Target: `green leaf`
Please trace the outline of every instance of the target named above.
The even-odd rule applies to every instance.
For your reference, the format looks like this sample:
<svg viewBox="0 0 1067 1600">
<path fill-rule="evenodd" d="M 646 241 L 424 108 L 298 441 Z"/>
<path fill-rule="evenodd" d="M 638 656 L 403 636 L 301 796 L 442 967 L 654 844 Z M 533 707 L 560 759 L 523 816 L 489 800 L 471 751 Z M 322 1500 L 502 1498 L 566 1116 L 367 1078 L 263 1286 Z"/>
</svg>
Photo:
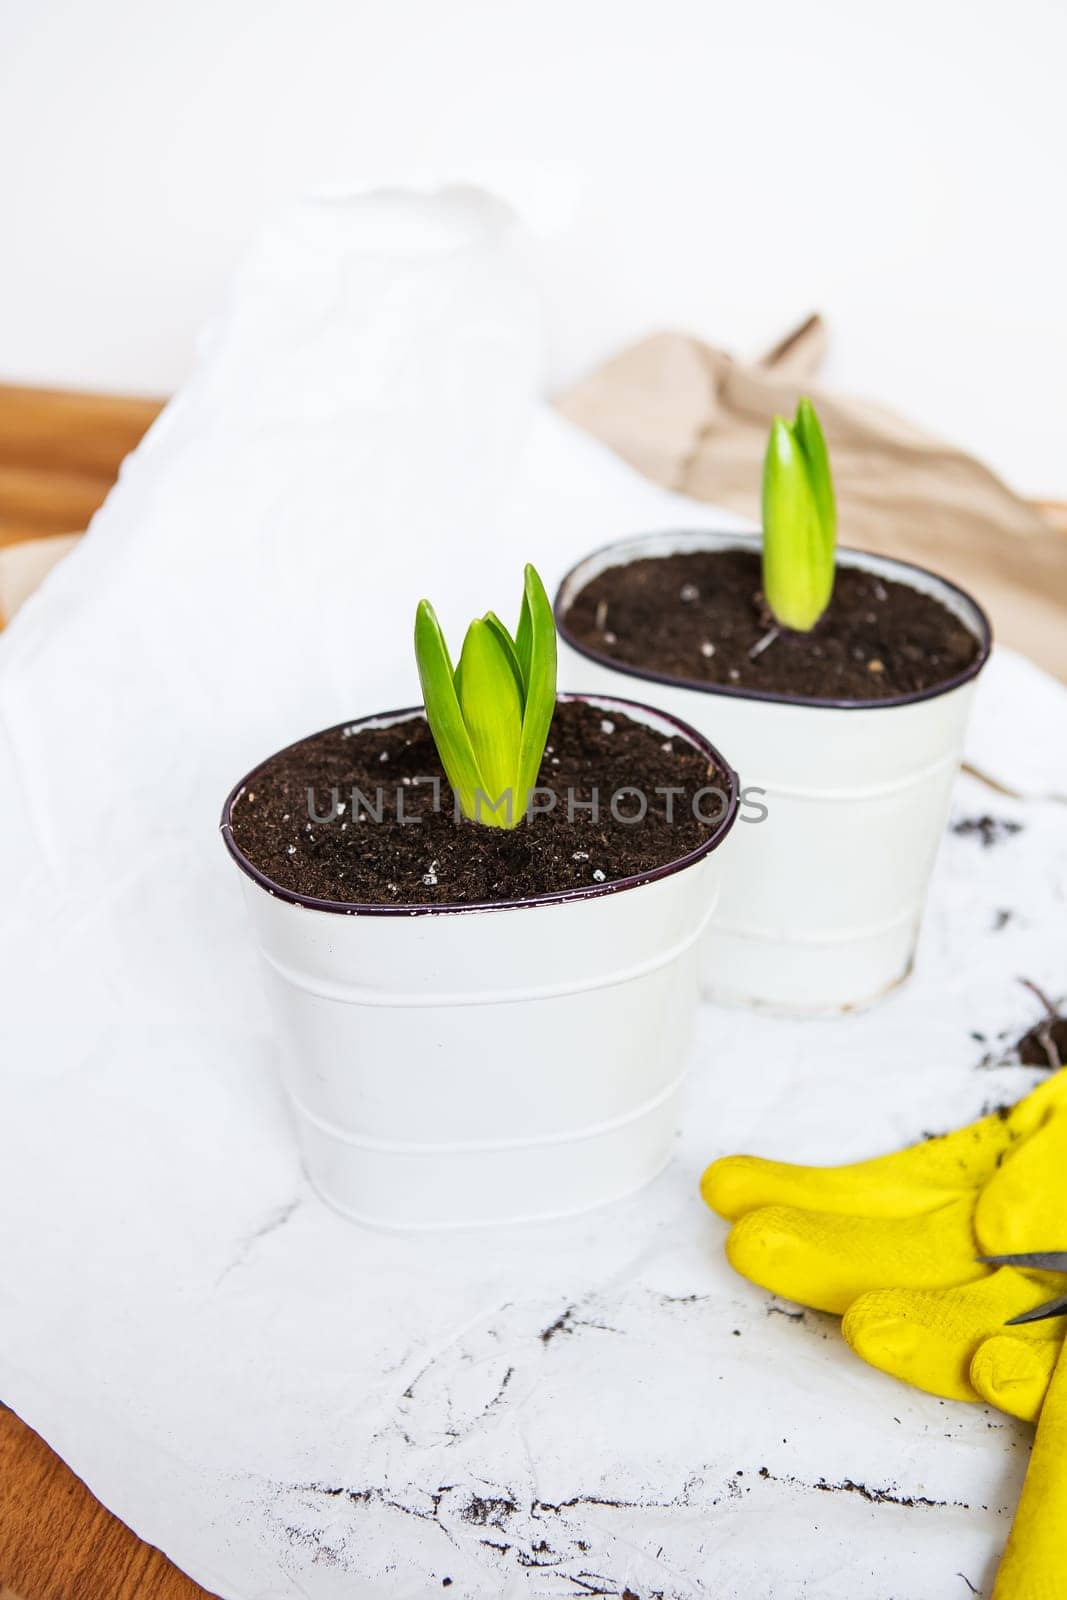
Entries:
<svg viewBox="0 0 1067 1600">
<path fill-rule="evenodd" d="M 431 604 L 423 599 L 417 608 L 415 627 L 415 652 L 427 718 L 448 781 L 458 796 L 464 815 L 473 815 L 476 793 L 486 785 L 466 726 L 454 683 L 451 660 L 439 622 Z"/>
<path fill-rule="evenodd" d="M 776 416 L 771 429 L 764 466 L 762 503 L 763 523 L 763 588 L 766 601 L 780 624 L 799 631 L 810 631 L 828 603 L 833 576 L 832 560 L 830 566 L 830 588 L 826 583 L 824 547 L 817 506 L 805 455 L 798 446 L 788 422 Z"/>
<path fill-rule="evenodd" d="M 516 650 L 516 645 L 509 632 L 494 612 L 488 611 L 482 619 L 494 632 L 503 652 L 506 656 L 513 671 L 520 694 L 520 700 L 525 703 L 526 692 L 524 677 Z"/>
<path fill-rule="evenodd" d="M 515 636 L 516 652 L 525 692 L 528 687 L 532 652 L 533 634 L 533 623 L 530 602 L 528 594 L 529 582 L 528 574 L 534 570 L 528 564 L 524 571 L 524 591 L 520 609 L 520 614 Z"/>
<path fill-rule="evenodd" d="M 793 428 L 794 436 L 806 460 L 824 545 L 824 552 L 832 562 L 836 538 L 837 515 L 830 460 L 824 434 L 814 406 L 807 396 L 800 396 Z"/>
<path fill-rule="evenodd" d="M 533 565 L 527 564 L 524 570 L 524 593 L 516 639 L 516 648 L 526 690 L 517 783 L 522 809 L 526 807 L 529 790 L 535 787 L 556 703 L 557 665 L 557 637 L 552 607 L 540 578 Z"/>
<path fill-rule="evenodd" d="M 519 819 L 525 803 L 516 792 L 523 718 L 521 688 L 508 653 L 501 643 L 497 630 L 488 621 L 476 620 L 470 623 L 462 650 L 458 672 L 458 702 L 484 784 L 469 815 L 490 825 L 513 826 Z"/>
<path fill-rule="evenodd" d="M 429 723 L 443 766 L 465 816 L 492 826 L 514 827 L 524 818 L 530 790 L 536 783 L 556 702 L 557 639 L 551 604 L 534 567 L 525 567 L 523 602 L 515 640 L 493 611 L 469 626 L 458 664 L 454 671 L 439 623 L 428 601 L 421 602 L 416 615 L 415 648 Z"/>
</svg>

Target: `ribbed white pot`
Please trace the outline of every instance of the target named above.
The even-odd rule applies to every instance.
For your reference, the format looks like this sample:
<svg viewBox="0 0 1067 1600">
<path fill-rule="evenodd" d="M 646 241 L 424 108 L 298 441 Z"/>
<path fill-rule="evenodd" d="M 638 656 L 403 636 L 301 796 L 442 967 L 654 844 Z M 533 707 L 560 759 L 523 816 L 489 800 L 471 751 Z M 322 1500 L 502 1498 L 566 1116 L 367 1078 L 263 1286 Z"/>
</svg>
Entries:
<svg viewBox="0 0 1067 1600">
<path fill-rule="evenodd" d="M 736 814 L 736 779 L 707 741 L 675 718 L 617 698 L 595 697 L 592 704 L 624 713 L 670 738 L 693 744 L 729 774 L 729 803 L 721 822 L 702 847 L 646 876 L 503 905 L 399 908 L 312 901 L 269 882 L 233 842 L 231 808 L 260 769 L 237 784 L 222 813 L 223 838 L 240 871 L 253 933 L 261 953 L 306 1171 L 322 1198 L 353 1219 L 397 1227 L 436 1227 L 520 1221 L 571 1214 L 622 1197 L 653 1179 L 670 1159 L 698 994 L 698 947 L 717 897 L 721 843 Z M 409 709 L 345 726 L 384 726 L 422 715 Z"/>
<path fill-rule="evenodd" d="M 935 596 L 974 633 L 981 649 L 968 673 L 929 692 L 881 702 L 817 702 L 681 681 L 621 665 L 577 642 L 568 631 L 568 614 L 576 594 L 601 571 L 642 558 L 692 551 L 759 548 L 756 536 L 702 532 L 654 535 L 622 541 L 592 554 L 569 573 L 556 598 L 556 615 L 562 643 L 562 670 L 569 680 L 594 692 L 625 693 L 655 683 L 654 701 L 727 749 L 740 777 L 742 800 L 739 822 L 723 860 L 721 894 L 703 949 L 703 988 L 710 998 L 796 1015 L 841 1013 L 872 1004 L 905 978 L 912 965 L 933 862 L 943 832 L 977 676 L 990 651 L 990 624 L 978 605 L 954 585 L 910 564 L 842 549 L 840 565 L 858 567 Z M 757 800 L 767 813 L 755 822 Z"/>
</svg>

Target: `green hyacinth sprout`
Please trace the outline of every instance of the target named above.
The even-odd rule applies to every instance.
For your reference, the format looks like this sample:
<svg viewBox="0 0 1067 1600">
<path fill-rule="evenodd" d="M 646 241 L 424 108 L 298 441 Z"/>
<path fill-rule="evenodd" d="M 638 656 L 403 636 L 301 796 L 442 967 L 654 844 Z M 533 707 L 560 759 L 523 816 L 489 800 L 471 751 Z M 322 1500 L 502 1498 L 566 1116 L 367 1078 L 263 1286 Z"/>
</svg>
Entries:
<svg viewBox="0 0 1067 1600">
<path fill-rule="evenodd" d="M 522 820 L 536 782 L 556 701 L 556 631 L 551 605 L 537 571 L 527 564 L 520 618 L 514 638 L 492 611 L 469 624 L 457 668 L 453 669 L 447 646 L 433 607 L 424 599 L 418 606 L 415 625 L 415 651 L 428 722 L 445 772 L 465 817 L 486 825 L 510 828 Z"/>
<path fill-rule="evenodd" d="M 778 623 L 795 631 L 811 631 L 831 600 L 835 574 L 836 508 L 830 464 L 825 439 L 815 410 L 808 397 L 801 397 L 793 423 L 776 416 L 771 429 L 764 465 L 762 500 L 763 534 L 762 577 L 764 597 Z"/>
</svg>

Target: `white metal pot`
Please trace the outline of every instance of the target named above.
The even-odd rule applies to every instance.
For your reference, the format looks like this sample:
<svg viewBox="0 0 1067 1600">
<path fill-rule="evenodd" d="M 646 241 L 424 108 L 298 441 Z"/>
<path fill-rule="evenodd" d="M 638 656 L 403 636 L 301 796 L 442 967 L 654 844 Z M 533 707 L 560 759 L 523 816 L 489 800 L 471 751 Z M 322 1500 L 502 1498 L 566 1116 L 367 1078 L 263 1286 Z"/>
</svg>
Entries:
<svg viewBox="0 0 1067 1600">
<path fill-rule="evenodd" d="M 709 998 L 796 1015 L 833 1014 L 869 1006 L 902 981 L 911 969 L 933 862 L 946 822 L 951 788 L 960 761 L 975 679 L 989 655 L 990 623 L 976 602 L 951 583 L 910 564 L 848 550 L 839 551 L 840 565 L 866 570 L 936 597 L 973 632 L 981 648 L 968 672 L 930 691 L 875 703 L 793 698 L 680 680 L 624 666 L 578 642 L 568 628 L 568 613 L 576 595 L 600 572 L 638 559 L 693 551 L 759 548 L 758 536 L 702 532 L 653 535 L 622 541 L 592 554 L 567 575 L 555 604 L 567 678 L 594 692 L 631 693 L 640 679 L 656 683 L 656 702 L 729 750 L 741 780 L 742 812 L 723 866 L 721 894 L 703 949 L 703 988 Z"/>
<path fill-rule="evenodd" d="M 676 1132 L 678 1100 L 698 998 L 697 948 L 717 896 L 719 845 L 732 827 L 737 807 L 737 780 L 712 745 L 678 719 L 627 701 L 596 697 L 590 703 L 627 714 L 665 735 L 695 745 L 728 775 L 729 802 L 715 831 L 698 849 L 647 875 L 533 899 L 486 906 L 387 907 L 317 901 L 299 896 L 266 879 L 235 845 L 230 824 L 232 807 L 260 768 L 237 784 L 223 810 L 222 834 L 237 866 L 265 970 L 305 1166 L 314 1187 L 336 1209 L 357 1220 L 398 1227 L 456 1226 L 546 1218 L 578 1212 L 624 1196 L 654 1178 L 670 1158 Z M 423 715 L 419 707 L 344 726 L 384 726 Z"/>
</svg>

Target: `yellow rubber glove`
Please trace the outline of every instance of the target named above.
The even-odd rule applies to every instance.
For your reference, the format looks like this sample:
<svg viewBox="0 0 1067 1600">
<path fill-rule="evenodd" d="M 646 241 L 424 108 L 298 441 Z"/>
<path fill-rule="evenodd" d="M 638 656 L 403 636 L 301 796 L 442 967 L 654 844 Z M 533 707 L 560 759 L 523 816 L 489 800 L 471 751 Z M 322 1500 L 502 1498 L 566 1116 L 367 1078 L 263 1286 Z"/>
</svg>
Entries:
<svg viewBox="0 0 1067 1600">
<path fill-rule="evenodd" d="M 1014 1415 L 1038 1421 L 1038 1432 L 1020 1506 L 997 1578 L 992 1600 L 1067 1600 L 1067 1571 L 1061 1531 L 1067 1520 L 1067 1362 L 1063 1317 L 1005 1328 L 1005 1322 L 1063 1292 L 1063 1276 L 984 1265 L 975 1257 L 1067 1248 L 1067 1074 L 1066 1070 L 1051 1078 L 1004 1116 L 985 1118 L 946 1137 L 873 1161 L 829 1169 L 807 1168 L 742 1156 L 714 1163 L 703 1176 L 702 1191 L 710 1206 L 735 1223 L 726 1248 L 736 1269 L 771 1290 L 821 1309 L 843 1312 L 845 1339 L 869 1363 L 932 1392 L 952 1398 L 985 1400 Z"/>
<path fill-rule="evenodd" d="M 969 1374 L 971 1384 L 980 1398 L 1004 1412 L 1029 1422 L 1037 1422 L 1060 1353 L 1063 1329 L 1062 1320 L 1054 1319 L 1052 1326 L 1059 1326 L 1061 1339 L 1025 1340 L 1002 1333 L 982 1342 L 971 1360 Z"/>
<path fill-rule="evenodd" d="M 727 1256 L 738 1271 L 767 1289 L 821 1310 L 845 1314 L 844 1336 L 868 1362 L 938 1395 L 966 1400 L 1012 1395 L 1015 1414 L 1033 1414 L 1036 1373 L 1048 1373 L 1048 1364 L 1027 1359 L 1025 1347 L 1062 1337 L 1062 1322 L 1036 1323 L 1017 1330 L 1015 1347 L 987 1351 L 972 1380 L 971 1368 L 982 1344 L 1002 1332 L 1004 1322 L 1052 1297 L 1063 1280 L 1005 1269 L 995 1274 L 976 1258 L 1067 1243 L 1067 1071 L 1048 1079 L 1006 1114 L 995 1114 L 948 1135 L 868 1162 L 833 1168 L 802 1167 L 745 1156 L 725 1158 L 709 1167 L 701 1183 L 705 1200 L 725 1217 L 736 1220 L 727 1242 Z M 1030 1376 L 1009 1382 L 1009 1371 L 1025 1367 Z"/>
<path fill-rule="evenodd" d="M 846 1310 L 841 1329 L 848 1345 L 871 1365 L 940 1397 L 972 1401 L 983 1399 L 1032 1421 L 1038 1413 L 1064 1333 L 1063 1319 L 1055 1318 L 1006 1329 L 1005 1324 L 1013 1317 L 1037 1307 L 1064 1289 L 1063 1279 L 1004 1267 L 974 1283 L 939 1289 L 879 1289 L 863 1294 Z M 1014 1387 L 1007 1380 L 1010 1372 L 1015 1374 Z"/>
<path fill-rule="evenodd" d="M 1063 1531 L 1067 1524 L 1067 1355 L 1061 1354 L 1045 1399 L 1021 1499 L 994 1586 L 993 1600 L 1064 1600 L 1067 1595 L 1067 1564 L 1064 1557 Z"/>
<path fill-rule="evenodd" d="M 852 1216 L 779 1205 L 762 1207 L 745 1215 L 734 1226 L 726 1242 L 727 1257 L 737 1272 L 766 1289 L 819 1310 L 843 1314 L 856 1299 L 875 1286 L 931 1288 L 988 1276 L 988 1269 L 977 1263 L 973 1228 L 974 1194 L 915 1216 Z"/>
<path fill-rule="evenodd" d="M 711 1164 L 702 1176 L 701 1189 L 706 1203 L 725 1219 L 733 1221 L 758 1207 L 775 1204 L 796 1205 L 827 1212 L 873 1216 L 903 1216 L 931 1210 L 982 1186 L 1016 1144 L 1031 1137 L 1054 1113 L 1067 1107 L 1067 1069 L 1052 1076 L 1006 1112 L 996 1112 L 953 1132 L 878 1158 L 836 1167 L 800 1166 L 747 1155 L 728 1156 Z"/>
<path fill-rule="evenodd" d="M 1022 1272 L 1007 1267 L 961 1288 L 960 1262 L 946 1256 L 945 1289 L 931 1288 L 929 1274 L 889 1280 L 892 1286 L 861 1294 L 847 1309 L 842 1326 L 847 1343 L 868 1363 L 938 1395 L 959 1399 L 987 1399 L 1031 1420 L 1037 1417 L 1054 1358 L 1028 1347 L 1062 1341 L 1065 1323 L 1059 1318 L 1012 1329 L 1013 1346 L 997 1343 L 981 1354 L 983 1342 L 1005 1335 L 1004 1323 L 1063 1292 L 1063 1279 L 1028 1270 Z M 1067 1236 L 1067 1115 L 1054 1111 L 1030 1134 L 1010 1145 L 996 1169 L 973 1198 L 972 1253 L 999 1255 L 1046 1247 L 1043 1242 Z M 1014 1382 L 1006 1384 L 1007 1372 L 1014 1372 Z M 934 1222 L 938 1212 L 922 1220 Z"/>
<path fill-rule="evenodd" d="M 918 1257 L 915 1272 L 908 1276 L 907 1262 L 900 1261 L 900 1275 L 886 1280 L 888 1286 L 861 1294 L 847 1308 L 842 1327 L 847 1343 L 872 1365 L 940 1396 L 959 1399 L 993 1399 L 1003 1381 L 1005 1361 L 1016 1371 L 1016 1382 L 1001 1392 L 1011 1412 L 1033 1419 L 1041 1408 L 1040 1373 L 1047 1384 L 1052 1363 L 1026 1347 L 1063 1341 L 1063 1319 L 1028 1324 L 1013 1330 L 1015 1348 L 993 1345 L 979 1361 L 980 1345 L 1004 1333 L 1004 1323 L 1063 1292 L 1063 1278 L 1005 1267 L 964 1287 L 965 1245 L 954 1259 L 946 1249 L 941 1289 L 932 1283 L 929 1259 Z M 1015 1141 L 973 1198 L 970 1224 L 971 1254 L 999 1255 L 1045 1247 L 1067 1235 L 1067 1115 L 1053 1110 L 1029 1135 Z M 909 1222 L 938 1224 L 944 1213 L 935 1212 Z M 793 1231 L 792 1248 L 796 1251 L 800 1228 Z M 934 1238 L 940 1243 L 945 1229 L 934 1228 Z M 1027 1383 L 1020 1378 L 1024 1365 L 1031 1375 Z M 968 1276 L 990 1270 L 977 1265 Z M 762 1213 L 756 1212 L 748 1220 L 750 1227 Z"/>
</svg>

